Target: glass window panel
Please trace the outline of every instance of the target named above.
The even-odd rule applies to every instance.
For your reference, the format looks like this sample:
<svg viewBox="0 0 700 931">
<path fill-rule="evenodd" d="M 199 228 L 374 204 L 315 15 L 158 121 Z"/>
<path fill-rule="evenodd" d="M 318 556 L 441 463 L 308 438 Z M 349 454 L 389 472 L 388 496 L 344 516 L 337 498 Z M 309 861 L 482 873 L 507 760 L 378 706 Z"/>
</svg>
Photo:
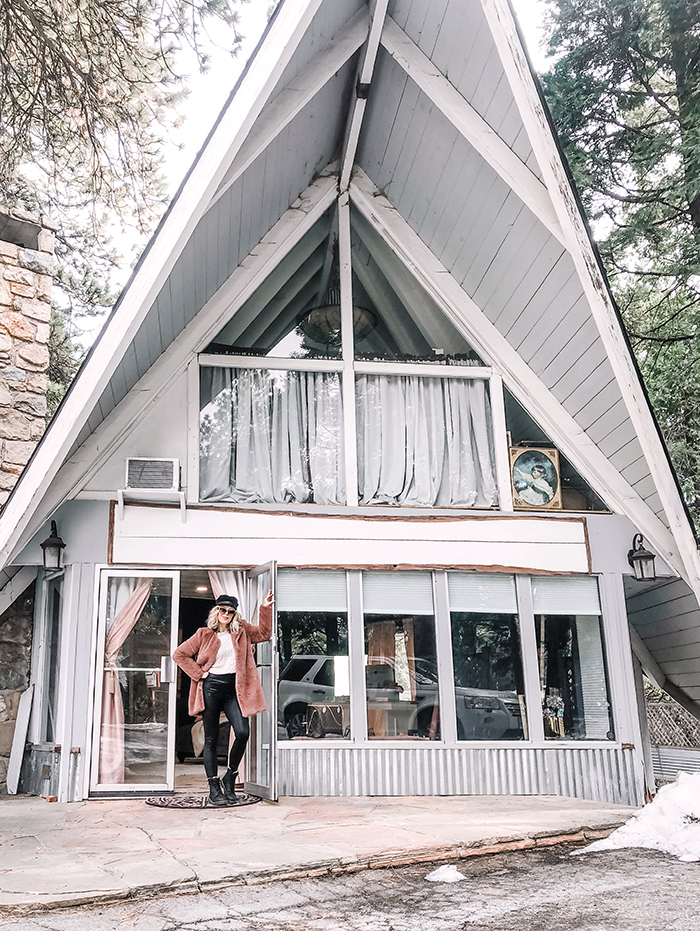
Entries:
<svg viewBox="0 0 700 931">
<path fill-rule="evenodd" d="M 337 373 L 276 371 L 201 367 L 200 372 L 200 498 L 205 501 L 316 503 L 323 504 L 343 503 L 345 499 L 341 376 Z"/>
<path fill-rule="evenodd" d="M 345 571 L 331 570 L 283 570 L 278 571 L 278 639 L 280 654 L 280 676 L 278 686 L 278 740 L 317 740 L 325 738 L 350 739 L 350 679 Z"/>
<path fill-rule="evenodd" d="M 413 506 L 438 506 L 491 507 L 499 504 L 492 436 L 491 410 L 487 383 L 483 379 L 435 378 L 373 374 L 356 376 L 356 390 L 358 481 L 361 504 L 393 504 Z"/>
<path fill-rule="evenodd" d="M 58 696 L 58 680 L 59 660 L 63 578 L 57 578 L 49 581 L 46 586 L 46 607 L 44 651 L 44 671 L 45 679 L 44 702 L 42 709 L 41 740 L 51 744 L 56 738 L 56 723 Z"/>
<path fill-rule="evenodd" d="M 594 577 L 564 576 L 560 577 L 532 577 L 533 606 L 535 614 L 601 614 L 600 604 L 597 581 Z"/>
<path fill-rule="evenodd" d="M 527 737 L 523 672 L 518 618 L 516 608 L 514 577 L 471 573 L 448 573 L 458 740 L 522 739 Z"/>
<path fill-rule="evenodd" d="M 362 575 L 364 612 L 368 614 L 393 614 L 398 611 L 407 613 L 433 615 L 433 593 L 431 572 L 407 571 L 378 572 L 366 572 Z"/>
<path fill-rule="evenodd" d="M 517 613 L 517 603 L 514 577 L 510 575 L 503 575 L 479 573 L 467 573 L 449 572 L 448 578 L 450 605 L 452 611 L 463 611 L 513 614 Z"/>
<path fill-rule="evenodd" d="M 432 605 L 432 578 L 430 573 L 406 572 L 384 573 L 363 573 L 365 640 L 365 670 L 368 735 L 370 739 L 397 739 L 440 740 L 440 721 L 434 611 Z M 390 593 L 396 595 L 393 610 L 388 603 Z M 430 611 L 426 600 L 430 594 Z M 380 594 L 383 587 L 385 591 L 386 598 Z"/>
<path fill-rule="evenodd" d="M 355 358 L 360 360 L 423 361 L 456 364 L 482 364 L 480 360 L 464 337 L 450 321 L 442 310 L 418 284 L 368 222 L 354 208 L 351 212 L 352 232 L 352 285 L 355 320 L 354 334 Z"/>
<path fill-rule="evenodd" d="M 339 319 L 332 308 L 339 300 L 328 299 L 328 287 L 337 277 L 337 233 L 333 228 L 333 210 L 327 212 L 290 251 L 276 270 L 237 311 L 206 349 L 207 353 L 232 354 L 290 358 L 341 358 Z M 316 308 L 330 306 L 328 316 L 329 329 L 308 324 L 309 316 Z M 331 255 L 334 259 L 330 270 L 327 265 Z"/>
<path fill-rule="evenodd" d="M 605 653 L 600 618 L 597 614 L 573 615 L 536 614 L 542 705 L 545 735 L 546 739 L 614 739 L 614 732 L 608 685 Z"/>
<path fill-rule="evenodd" d="M 124 713 L 123 736 L 124 772 L 123 784 L 157 784 L 165 782 L 167 778 L 168 694 L 168 684 L 160 684 L 159 671 L 134 671 L 121 669 L 117 674 L 121 693 Z M 101 736 L 102 744 L 111 739 L 110 730 L 120 725 L 102 725 Z"/>
</svg>

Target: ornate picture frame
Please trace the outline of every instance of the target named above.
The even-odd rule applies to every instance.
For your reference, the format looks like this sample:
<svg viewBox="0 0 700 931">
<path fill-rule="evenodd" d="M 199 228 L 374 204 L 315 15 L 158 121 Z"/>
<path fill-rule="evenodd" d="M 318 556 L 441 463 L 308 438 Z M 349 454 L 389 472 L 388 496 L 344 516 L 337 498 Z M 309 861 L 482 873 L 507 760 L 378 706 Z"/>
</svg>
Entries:
<svg viewBox="0 0 700 931">
<path fill-rule="evenodd" d="M 558 450 L 549 448 L 529 447 L 509 447 L 511 484 L 514 509 L 531 510 L 558 510 L 562 508 L 560 472 Z"/>
</svg>

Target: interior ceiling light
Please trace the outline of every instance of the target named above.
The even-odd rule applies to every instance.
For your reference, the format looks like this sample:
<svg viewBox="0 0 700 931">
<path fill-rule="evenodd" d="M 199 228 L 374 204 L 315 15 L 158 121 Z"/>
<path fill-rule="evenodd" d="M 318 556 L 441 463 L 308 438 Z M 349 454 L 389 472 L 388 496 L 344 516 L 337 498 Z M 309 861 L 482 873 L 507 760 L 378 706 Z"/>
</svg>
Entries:
<svg viewBox="0 0 700 931">
<path fill-rule="evenodd" d="M 208 590 L 208 586 L 204 585 L 205 586 L 197 586 L 195 590 L 198 592 L 207 592 Z"/>
<path fill-rule="evenodd" d="M 341 321 L 340 288 L 336 285 L 328 290 L 327 303 L 310 311 L 299 321 L 299 325 L 304 334 L 314 342 L 323 345 L 339 344 L 341 336 Z M 377 318 L 372 312 L 364 308 L 353 306 L 353 331 L 356 340 L 362 340 L 377 324 Z"/>
</svg>

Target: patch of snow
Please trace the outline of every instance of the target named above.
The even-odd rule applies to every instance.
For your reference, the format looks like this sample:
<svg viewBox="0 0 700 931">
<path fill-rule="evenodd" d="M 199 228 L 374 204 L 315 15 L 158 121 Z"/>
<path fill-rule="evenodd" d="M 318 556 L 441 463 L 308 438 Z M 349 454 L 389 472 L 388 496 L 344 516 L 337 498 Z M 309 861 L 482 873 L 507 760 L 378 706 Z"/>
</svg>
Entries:
<svg viewBox="0 0 700 931">
<path fill-rule="evenodd" d="M 426 881 L 435 882 L 455 883 L 464 880 L 466 877 L 458 871 L 453 864 L 440 866 L 425 877 Z"/>
<path fill-rule="evenodd" d="M 679 772 L 676 781 L 661 788 L 653 800 L 607 838 L 602 839 L 574 853 L 579 854 L 587 852 L 633 847 L 654 849 L 671 854 L 684 862 L 700 861 L 700 773 L 691 774 Z"/>
</svg>

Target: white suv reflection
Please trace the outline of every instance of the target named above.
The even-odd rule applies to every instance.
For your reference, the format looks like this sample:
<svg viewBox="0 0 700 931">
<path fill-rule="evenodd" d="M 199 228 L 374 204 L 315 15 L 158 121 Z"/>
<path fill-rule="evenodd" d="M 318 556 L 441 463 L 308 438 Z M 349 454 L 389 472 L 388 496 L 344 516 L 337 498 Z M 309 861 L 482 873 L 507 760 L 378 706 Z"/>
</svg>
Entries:
<svg viewBox="0 0 700 931">
<path fill-rule="evenodd" d="M 321 655 L 296 655 L 288 662 L 281 672 L 278 687 L 278 733 L 280 738 L 309 737 L 349 737 L 348 714 L 349 696 L 335 693 L 335 664 L 338 658 Z M 516 692 L 463 687 L 457 686 L 455 690 L 458 740 L 490 740 L 519 738 L 523 737 L 520 703 Z M 436 667 L 431 661 L 416 658 L 411 691 L 415 696 L 415 718 L 411 723 L 411 736 L 429 737 L 438 693 Z M 369 701 L 384 700 L 399 700 L 404 690 L 395 680 L 393 662 L 380 656 L 366 667 L 367 697 Z M 337 705 L 345 712 L 320 719 L 318 715 L 308 716 L 309 705 Z"/>
</svg>

